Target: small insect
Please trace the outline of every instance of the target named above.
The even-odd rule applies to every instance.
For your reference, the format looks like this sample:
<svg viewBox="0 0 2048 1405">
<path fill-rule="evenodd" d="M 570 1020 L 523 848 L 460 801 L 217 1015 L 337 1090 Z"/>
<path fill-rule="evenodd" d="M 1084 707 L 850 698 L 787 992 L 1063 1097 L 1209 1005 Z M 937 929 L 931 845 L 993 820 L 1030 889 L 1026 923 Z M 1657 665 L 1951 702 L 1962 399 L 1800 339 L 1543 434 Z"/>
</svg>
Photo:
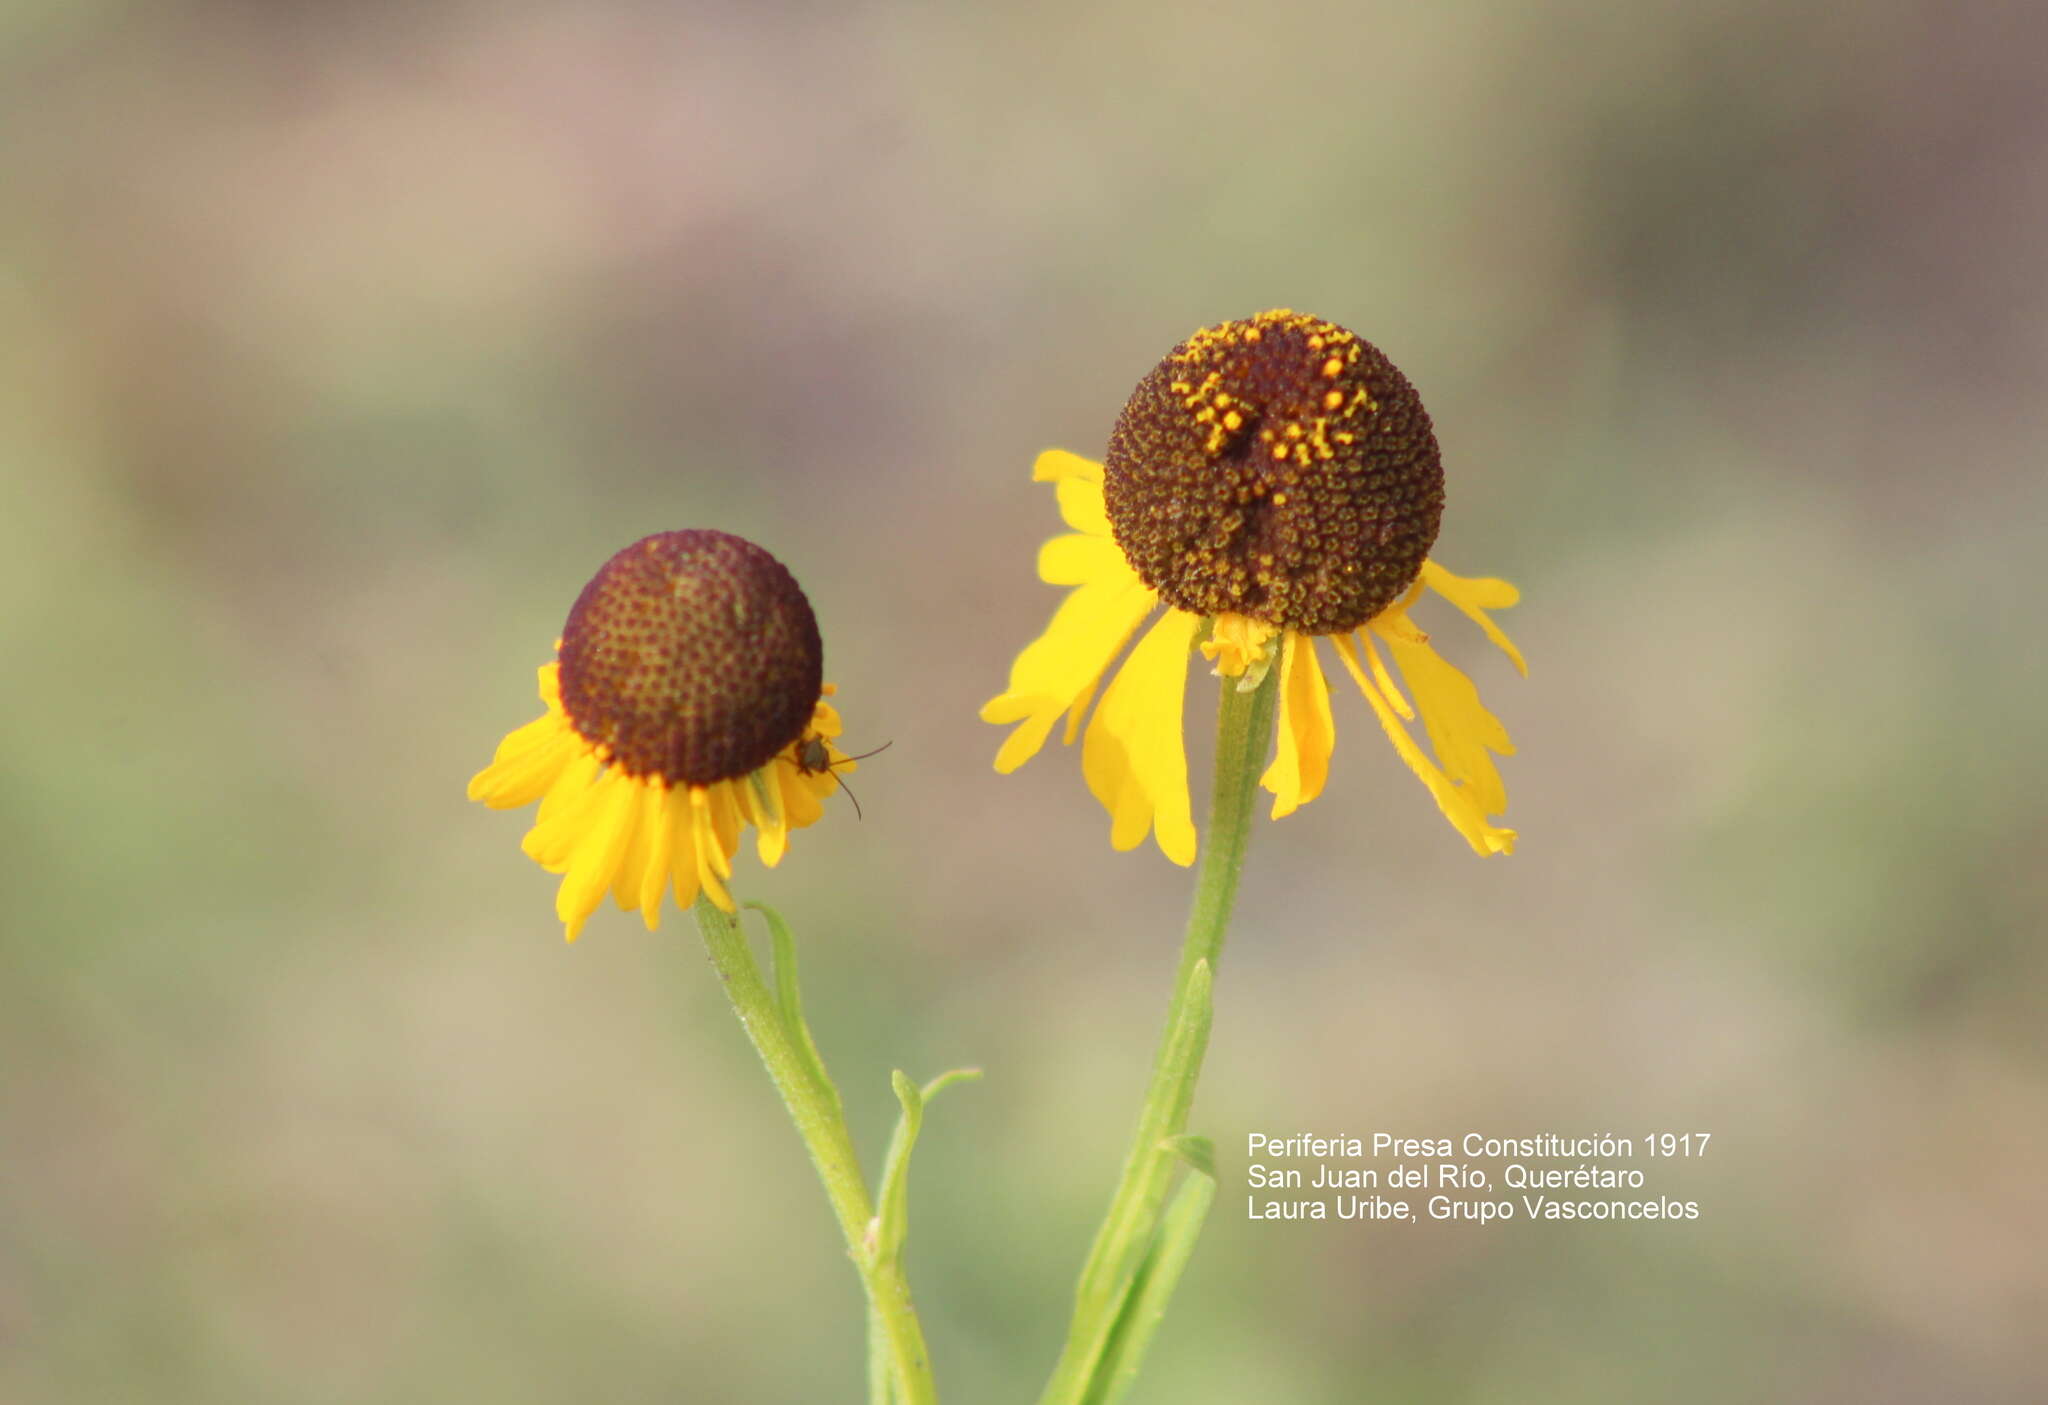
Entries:
<svg viewBox="0 0 2048 1405">
<path fill-rule="evenodd" d="M 801 774 L 810 775 L 823 773 L 831 775 L 837 787 L 846 794 L 856 811 L 857 819 L 864 819 L 858 800 L 835 768 L 840 765 L 865 759 L 888 749 L 893 743 L 893 739 L 867 752 L 844 758 L 837 762 L 832 761 L 825 741 L 821 737 L 813 736 L 805 739 L 799 749 L 794 763 Z"/>
</svg>

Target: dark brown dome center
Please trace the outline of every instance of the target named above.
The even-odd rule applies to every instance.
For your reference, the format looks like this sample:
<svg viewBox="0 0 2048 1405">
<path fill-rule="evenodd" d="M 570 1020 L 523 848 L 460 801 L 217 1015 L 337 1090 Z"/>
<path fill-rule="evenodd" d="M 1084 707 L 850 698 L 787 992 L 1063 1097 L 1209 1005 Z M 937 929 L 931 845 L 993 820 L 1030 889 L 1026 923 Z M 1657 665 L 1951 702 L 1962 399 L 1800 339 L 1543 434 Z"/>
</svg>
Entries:
<svg viewBox="0 0 2048 1405">
<path fill-rule="evenodd" d="M 743 539 L 713 530 L 686 530 L 653 535 L 617 553 L 585 587 L 569 615 L 559 656 L 563 708 L 579 735 L 605 749 L 612 763 L 631 774 L 702 786 L 749 774 L 804 733 L 822 686 L 822 647 L 813 613 L 796 581 L 771 554 Z"/>
<path fill-rule="evenodd" d="M 1105 465 L 1105 499 L 1115 537 L 1141 578 L 1174 607 L 1205 616 L 1234 611 L 1275 626 L 1322 634 L 1353 630 L 1390 605 L 1414 581 L 1437 535 L 1444 500 L 1440 454 L 1429 417 L 1409 381 L 1378 349 L 1341 326 L 1282 310 L 1202 330 L 1177 347 L 1138 384 L 1111 434 Z"/>
</svg>

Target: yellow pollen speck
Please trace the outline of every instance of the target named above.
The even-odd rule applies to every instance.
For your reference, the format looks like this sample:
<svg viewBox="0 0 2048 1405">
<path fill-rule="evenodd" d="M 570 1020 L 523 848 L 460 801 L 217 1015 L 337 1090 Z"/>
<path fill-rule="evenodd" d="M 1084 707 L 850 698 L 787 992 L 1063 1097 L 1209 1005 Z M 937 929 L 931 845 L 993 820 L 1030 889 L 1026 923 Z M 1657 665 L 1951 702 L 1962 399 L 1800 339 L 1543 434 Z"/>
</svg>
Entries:
<svg viewBox="0 0 2048 1405">
<path fill-rule="evenodd" d="M 1344 397 L 1341 391 L 1333 389 L 1326 393 L 1323 404 L 1325 409 L 1333 411 L 1341 407 Z"/>
<path fill-rule="evenodd" d="M 1305 432 L 1299 423 L 1288 423 L 1285 431 L 1289 439 L 1300 439 Z"/>
<path fill-rule="evenodd" d="M 1324 337 L 1320 334 L 1316 334 L 1309 337 L 1307 343 L 1310 350 L 1322 350 L 1326 344 Z"/>
<path fill-rule="evenodd" d="M 1343 367 L 1342 359 L 1333 355 L 1324 364 L 1322 370 L 1323 377 L 1333 379 L 1341 374 Z"/>
<path fill-rule="evenodd" d="M 1273 493 L 1272 498 L 1274 505 L 1283 505 L 1288 501 L 1287 494 L 1283 491 L 1277 491 Z"/>
<path fill-rule="evenodd" d="M 1223 422 L 1225 427 L 1233 432 L 1241 428 L 1243 423 L 1242 415 L 1235 410 L 1231 410 L 1226 413 Z"/>
<path fill-rule="evenodd" d="M 1281 444 L 1275 444 L 1273 451 L 1273 457 L 1277 460 L 1285 460 L 1288 456 L 1289 451 L 1288 446 Z"/>
</svg>

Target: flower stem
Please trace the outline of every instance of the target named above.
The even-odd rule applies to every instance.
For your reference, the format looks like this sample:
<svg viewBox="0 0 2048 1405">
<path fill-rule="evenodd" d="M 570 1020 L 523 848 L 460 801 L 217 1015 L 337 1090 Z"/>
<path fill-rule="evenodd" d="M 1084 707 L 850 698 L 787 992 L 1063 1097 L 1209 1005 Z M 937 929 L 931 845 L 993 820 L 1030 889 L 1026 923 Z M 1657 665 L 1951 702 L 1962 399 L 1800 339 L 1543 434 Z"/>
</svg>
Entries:
<svg viewBox="0 0 2048 1405">
<path fill-rule="evenodd" d="M 929 1357 L 899 1258 L 876 1244 L 874 1212 L 836 1093 L 801 1053 L 735 919 L 700 894 L 694 910 L 710 959 L 722 978 L 728 998 L 782 1098 L 818 1172 L 864 1286 L 870 1306 L 870 1340 L 884 1341 L 893 1369 L 889 1374 L 870 1372 L 870 1389 L 893 1384 L 894 1394 L 881 1397 L 885 1405 L 935 1405 L 936 1395 Z"/>
<path fill-rule="evenodd" d="M 1097 1372 L 1136 1276 L 1155 1234 L 1179 1155 L 1171 1141 L 1184 1132 L 1206 1046 L 1208 989 L 1225 939 L 1248 842 L 1253 801 L 1270 742 L 1278 696 L 1277 681 L 1269 676 L 1253 692 L 1243 693 L 1227 681 L 1222 689 L 1209 824 L 1174 989 L 1151 1081 L 1121 1178 L 1081 1275 L 1067 1343 L 1040 1405 L 1076 1405 L 1097 1398 Z"/>
</svg>

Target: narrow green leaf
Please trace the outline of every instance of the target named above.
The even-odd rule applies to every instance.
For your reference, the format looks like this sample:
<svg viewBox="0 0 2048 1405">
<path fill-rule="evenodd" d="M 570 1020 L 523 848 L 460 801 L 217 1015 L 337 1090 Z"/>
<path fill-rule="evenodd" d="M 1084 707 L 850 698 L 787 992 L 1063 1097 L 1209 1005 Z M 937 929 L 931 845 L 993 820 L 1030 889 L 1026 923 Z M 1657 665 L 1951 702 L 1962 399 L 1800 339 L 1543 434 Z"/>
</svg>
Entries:
<svg viewBox="0 0 2048 1405">
<path fill-rule="evenodd" d="M 927 1104 L 939 1093 L 950 1087 L 960 1083 L 980 1080 L 983 1076 L 983 1070 L 979 1068 L 960 1068 L 947 1071 L 925 1084 L 921 1091 L 922 1100 Z"/>
<path fill-rule="evenodd" d="M 1157 1235 L 1106 1344 L 1083 1398 L 1086 1405 L 1116 1405 L 1125 1398 L 1138 1373 L 1200 1234 L 1217 1187 L 1212 1175 L 1197 1172 L 1186 1175 L 1161 1221 Z"/>
<path fill-rule="evenodd" d="M 762 903 L 750 901 L 743 905 L 761 913 L 770 925 L 776 1006 L 806 1071 L 837 1114 L 844 1115 L 840 1096 L 826 1069 L 803 1012 L 794 939 L 787 924 L 777 911 Z"/>
<path fill-rule="evenodd" d="M 891 1083 L 902 1110 L 887 1153 L 877 1201 L 877 1226 L 871 1253 L 876 1261 L 894 1257 L 899 1251 L 907 1233 L 907 1179 L 909 1158 L 922 1125 L 923 1100 L 920 1088 L 901 1069 L 892 1071 Z"/>
<path fill-rule="evenodd" d="M 870 1252 L 876 1263 L 897 1256 L 907 1235 L 907 1192 L 909 1161 L 921 1128 L 924 1106 L 934 1096 L 957 1083 L 981 1078 L 981 1069 L 952 1069 L 928 1082 L 921 1090 L 901 1069 L 892 1071 L 892 1085 L 903 1111 L 892 1137 L 885 1162 L 877 1200 L 877 1219 Z"/>
<path fill-rule="evenodd" d="M 1214 1145 L 1211 1139 L 1204 1136 L 1187 1134 L 1166 1139 L 1161 1145 L 1171 1151 L 1191 1168 L 1212 1180 L 1216 1179 Z"/>
</svg>

